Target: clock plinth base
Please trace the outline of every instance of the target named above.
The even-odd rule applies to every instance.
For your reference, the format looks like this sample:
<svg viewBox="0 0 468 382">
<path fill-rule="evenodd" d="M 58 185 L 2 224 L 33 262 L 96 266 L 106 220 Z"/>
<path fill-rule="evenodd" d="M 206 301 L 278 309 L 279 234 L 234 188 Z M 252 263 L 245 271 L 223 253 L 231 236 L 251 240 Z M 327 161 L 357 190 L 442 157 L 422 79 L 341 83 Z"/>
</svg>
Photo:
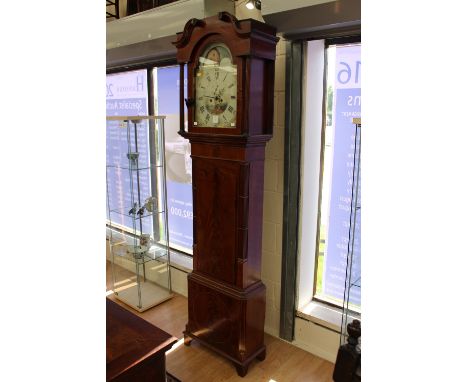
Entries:
<svg viewBox="0 0 468 382">
<path fill-rule="evenodd" d="M 266 289 L 264 283 L 258 282 L 244 289 L 233 288 L 233 287 L 196 273 L 191 273 L 188 278 L 189 307 L 188 305 L 189 321 L 184 332 L 184 342 L 187 346 L 193 338 L 217 353 L 233 362 L 240 376 L 245 376 L 249 366 L 254 359 L 263 360 L 266 355 L 266 348 L 264 344 L 265 295 Z"/>
<path fill-rule="evenodd" d="M 185 334 L 185 331 L 184 333 L 184 345 L 186 346 L 190 346 L 193 339 L 189 336 Z"/>
<path fill-rule="evenodd" d="M 266 346 L 265 349 L 260 353 L 256 356 L 256 359 L 259 361 L 264 361 L 266 357 Z"/>
<path fill-rule="evenodd" d="M 243 377 L 247 374 L 249 366 L 255 359 L 259 361 L 265 360 L 266 356 L 266 348 L 264 344 L 258 351 L 242 362 L 233 358 L 218 348 L 214 347 L 209 343 L 199 338 L 195 335 L 184 330 L 184 344 L 189 347 L 193 339 L 225 358 L 229 359 L 234 365 L 239 376 Z"/>
</svg>

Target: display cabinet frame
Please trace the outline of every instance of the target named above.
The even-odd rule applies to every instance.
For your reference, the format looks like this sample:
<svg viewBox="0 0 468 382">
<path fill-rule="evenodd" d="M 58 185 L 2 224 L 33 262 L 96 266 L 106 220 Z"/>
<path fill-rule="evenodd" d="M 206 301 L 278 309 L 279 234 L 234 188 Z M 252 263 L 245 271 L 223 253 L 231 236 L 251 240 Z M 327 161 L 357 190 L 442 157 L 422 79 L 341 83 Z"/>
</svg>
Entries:
<svg viewBox="0 0 468 382">
<path fill-rule="evenodd" d="M 356 220 L 357 214 L 361 212 L 360 191 L 361 147 L 361 118 L 353 118 L 351 122 L 355 125 L 354 144 L 354 158 L 352 178 L 352 190 L 348 247 L 346 263 L 346 272 L 342 310 L 342 317 L 340 335 L 340 347 L 338 352 L 333 375 L 333 382 L 354 382 L 361 381 L 361 315 L 351 310 L 349 302 L 350 298 L 350 293 L 352 289 L 361 287 L 361 275 L 357 276 L 353 276 L 353 264 Z"/>
<path fill-rule="evenodd" d="M 109 116 L 107 120 L 107 129 L 110 129 L 108 145 L 112 145 L 112 159 L 109 154 L 106 163 L 107 224 L 107 234 L 112 270 L 112 289 L 116 298 L 140 312 L 144 311 L 172 297 L 170 265 L 169 232 L 167 210 L 167 197 L 164 137 L 164 116 Z M 143 186 L 142 181 L 146 177 L 148 181 Z M 146 145 L 149 150 L 144 150 Z M 138 151 L 143 146 L 143 151 Z"/>
<path fill-rule="evenodd" d="M 359 313 L 353 310 L 350 306 L 350 293 L 353 288 L 361 288 L 361 276 L 359 271 L 359 276 L 353 276 L 353 269 L 355 233 L 357 215 L 360 214 L 361 209 L 360 192 L 361 149 L 361 118 L 353 118 L 352 122 L 355 126 L 354 141 L 353 170 L 352 174 L 351 197 L 348 245 L 346 264 L 346 273 L 343 297 L 341 331 L 340 345 L 345 344 L 347 339 L 347 326 L 350 322 L 349 321 L 360 317 Z"/>
</svg>

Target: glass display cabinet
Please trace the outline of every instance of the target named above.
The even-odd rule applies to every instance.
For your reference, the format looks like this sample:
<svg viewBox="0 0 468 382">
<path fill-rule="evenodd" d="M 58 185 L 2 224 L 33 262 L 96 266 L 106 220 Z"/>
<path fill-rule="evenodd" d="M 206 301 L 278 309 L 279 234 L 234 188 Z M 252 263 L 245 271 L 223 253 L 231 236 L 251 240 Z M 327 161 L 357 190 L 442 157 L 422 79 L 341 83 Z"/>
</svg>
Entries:
<svg viewBox="0 0 468 382">
<path fill-rule="evenodd" d="M 140 312 L 144 311 L 172 297 L 167 209 L 164 140 L 164 116 L 121 116 L 107 117 L 106 174 L 107 208 L 107 237 L 109 248 L 108 259 L 111 263 L 112 271 L 113 292 L 116 298 Z"/>
<path fill-rule="evenodd" d="M 361 157 L 361 118 L 353 118 L 353 122 L 355 130 L 354 137 L 354 159 L 352 177 L 349 235 L 346 263 L 346 274 L 345 279 L 340 341 L 340 347 L 338 353 L 333 376 L 334 382 L 357 382 L 361 380 L 361 315 L 350 302 L 350 296 L 356 288 L 361 288 L 361 280 L 360 261 L 356 267 L 355 248 L 360 246 L 360 216 L 361 212 L 360 179 Z"/>
<path fill-rule="evenodd" d="M 349 226 L 349 235 L 346 265 L 346 271 L 342 312 L 341 334 L 340 345 L 346 344 L 347 336 L 347 325 L 356 318 L 360 318 L 360 309 L 358 312 L 350 301 L 350 296 L 354 290 L 361 287 L 361 278 L 360 261 L 357 265 L 355 261 L 355 248 L 360 246 L 360 220 L 361 210 L 360 179 L 361 157 L 361 118 L 353 118 L 353 122 L 355 131 L 354 136 L 354 159 L 352 175 L 350 215 Z"/>
</svg>

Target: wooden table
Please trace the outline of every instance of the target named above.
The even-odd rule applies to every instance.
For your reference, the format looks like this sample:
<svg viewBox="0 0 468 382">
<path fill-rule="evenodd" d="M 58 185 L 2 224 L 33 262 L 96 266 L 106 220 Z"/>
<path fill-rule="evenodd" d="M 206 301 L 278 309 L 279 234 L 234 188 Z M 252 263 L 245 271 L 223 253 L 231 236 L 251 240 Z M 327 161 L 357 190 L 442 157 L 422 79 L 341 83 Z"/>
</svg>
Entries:
<svg viewBox="0 0 468 382">
<path fill-rule="evenodd" d="M 107 381 L 117 382 L 136 381 L 143 382 L 147 381 L 166 382 L 165 359 L 165 353 L 178 339 L 123 308 L 113 301 L 106 299 L 107 316 L 106 351 Z"/>
</svg>

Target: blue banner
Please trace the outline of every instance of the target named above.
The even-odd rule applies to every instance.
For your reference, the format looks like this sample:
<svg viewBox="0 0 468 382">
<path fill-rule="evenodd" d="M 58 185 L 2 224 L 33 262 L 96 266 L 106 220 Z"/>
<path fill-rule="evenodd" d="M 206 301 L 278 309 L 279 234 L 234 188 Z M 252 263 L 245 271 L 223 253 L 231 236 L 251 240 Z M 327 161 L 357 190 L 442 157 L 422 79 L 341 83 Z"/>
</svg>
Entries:
<svg viewBox="0 0 468 382">
<path fill-rule="evenodd" d="M 147 121 L 143 122 L 137 130 L 138 158 L 138 166 L 147 170 L 141 170 L 137 173 L 129 170 L 129 160 L 126 153 L 137 151 L 135 143 L 135 131 L 132 123 L 122 125 L 121 121 L 107 121 L 106 136 L 106 151 L 107 177 L 109 212 L 112 223 L 117 224 L 131 231 L 143 229 L 143 232 L 153 232 L 153 223 L 150 217 L 142 219 L 142 226 L 128 214 L 133 207 L 132 202 L 138 202 L 138 195 L 137 182 L 140 186 L 140 204 L 144 203 L 145 199 L 151 195 L 149 163 L 149 147 Z M 106 112 L 107 116 L 131 116 L 148 114 L 147 83 L 146 69 L 116 74 L 106 75 Z"/>
<path fill-rule="evenodd" d="M 180 87 L 179 78 L 180 70 L 178 66 L 157 68 L 155 75 L 157 86 L 156 98 L 157 114 L 166 116 L 165 125 L 165 137 L 167 192 L 169 234 L 171 246 L 186 252 L 192 252 L 193 238 L 193 215 L 192 192 L 192 172 L 189 142 L 178 134 L 179 126 L 179 91 Z M 186 94 L 186 83 L 183 88 Z"/>
<path fill-rule="evenodd" d="M 325 250 L 323 280 L 323 291 L 325 296 L 333 299 L 342 300 L 344 292 L 349 235 L 353 178 L 355 127 L 351 119 L 361 117 L 360 60 L 360 45 L 357 46 L 336 47 L 336 56 L 333 123 L 334 127 L 334 134 L 330 200 L 328 230 Z M 351 283 L 360 283 L 361 256 L 360 249 L 360 208 L 356 214 L 353 252 L 354 251 Z M 360 287 L 353 287 L 350 291 L 350 303 L 360 306 Z M 358 195 L 357 205 L 360 206 L 360 189 Z"/>
</svg>

